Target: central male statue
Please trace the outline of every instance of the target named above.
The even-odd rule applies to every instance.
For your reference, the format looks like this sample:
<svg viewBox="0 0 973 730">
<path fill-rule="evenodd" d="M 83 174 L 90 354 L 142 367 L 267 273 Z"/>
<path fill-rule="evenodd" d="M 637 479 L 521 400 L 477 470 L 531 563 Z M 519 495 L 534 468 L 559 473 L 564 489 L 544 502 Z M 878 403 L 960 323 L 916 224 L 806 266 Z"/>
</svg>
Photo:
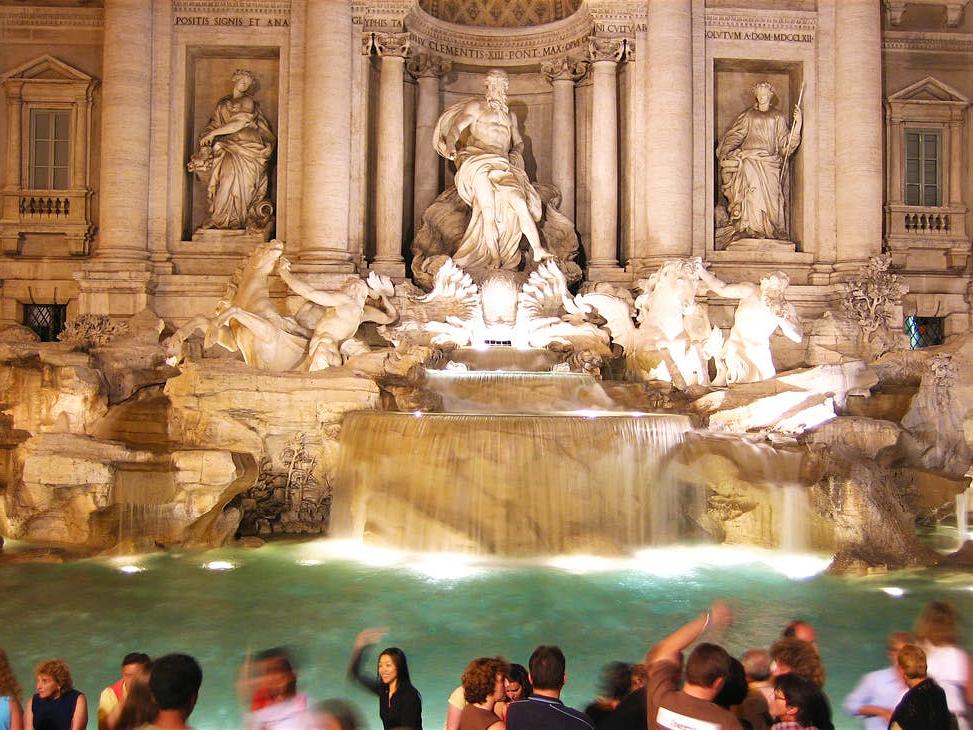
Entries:
<svg viewBox="0 0 973 730">
<path fill-rule="evenodd" d="M 542 247 L 537 225 L 542 216 L 542 201 L 524 170 L 523 141 L 518 130 L 516 118 L 507 105 L 508 76 L 504 71 L 492 70 L 486 76 L 486 98 L 464 100 L 447 109 L 440 117 L 433 133 L 433 145 L 440 155 L 455 162 L 457 169 L 454 181 L 458 195 L 472 210 L 472 216 L 459 247 L 452 258 L 463 269 L 517 269 L 521 259 L 520 246 L 522 237 L 526 237 L 536 262 L 553 256 Z"/>
</svg>

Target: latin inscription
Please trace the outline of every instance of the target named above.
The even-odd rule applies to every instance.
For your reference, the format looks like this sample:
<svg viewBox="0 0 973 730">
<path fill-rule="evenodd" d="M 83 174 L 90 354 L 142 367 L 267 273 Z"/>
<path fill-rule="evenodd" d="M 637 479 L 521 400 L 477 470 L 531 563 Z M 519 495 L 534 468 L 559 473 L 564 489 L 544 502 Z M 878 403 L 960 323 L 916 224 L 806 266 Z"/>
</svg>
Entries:
<svg viewBox="0 0 973 730">
<path fill-rule="evenodd" d="M 748 31 L 726 30 L 706 30 L 705 35 L 706 39 L 719 40 L 764 41 L 794 43 L 814 43 L 814 33 L 792 33 L 776 31 Z"/>
<path fill-rule="evenodd" d="M 493 49 L 473 48 L 448 44 L 432 39 L 428 39 L 414 33 L 410 33 L 410 40 L 414 45 L 421 46 L 435 53 L 455 58 L 461 58 L 504 61 L 538 59 L 546 58 L 564 53 L 570 50 L 587 45 L 587 38 L 580 38 L 567 42 L 535 47 L 519 49 L 515 48 Z"/>
<path fill-rule="evenodd" d="M 289 22 L 287 18 L 270 18 L 246 16 L 174 16 L 174 26 L 238 27 L 252 28 L 250 27 L 272 28 L 289 27 Z"/>
</svg>

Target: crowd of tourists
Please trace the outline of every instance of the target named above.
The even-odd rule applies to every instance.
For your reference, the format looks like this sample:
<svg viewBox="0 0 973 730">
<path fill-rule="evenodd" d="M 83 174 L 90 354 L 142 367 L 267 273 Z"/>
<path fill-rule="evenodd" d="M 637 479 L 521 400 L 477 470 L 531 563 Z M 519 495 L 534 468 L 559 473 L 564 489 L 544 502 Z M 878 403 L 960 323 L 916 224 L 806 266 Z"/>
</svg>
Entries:
<svg viewBox="0 0 973 730">
<path fill-rule="evenodd" d="M 599 696 L 582 711 L 566 706 L 560 698 L 567 677 L 566 659 L 559 646 L 538 645 L 525 667 L 498 657 L 479 657 L 468 663 L 455 690 L 445 699 L 446 730 L 795 730 L 833 730 L 832 706 L 825 691 L 826 671 L 818 651 L 816 629 L 806 621 L 791 621 L 769 649 L 752 648 L 735 659 L 721 645 L 700 639 L 718 635 L 732 624 L 732 610 L 722 602 L 717 603 L 652 646 L 640 665 L 614 661 L 604 667 Z M 913 633 L 898 631 L 888 635 L 888 665 L 864 676 L 843 702 L 842 711 L 861 720 L 864 730 L 973 730 L 966 708 L 973 705 L 973 675 L 970 658 L 958 644 L 959 617 L 949 603 L 932 602 L 920 613 Z M 142 653 L 130 653 L 122 660 L 119 680 L 102 691 L 96 707 L 98 730 L 181 730 L 188 727 L 203 680 L 203 671 L 193 656 L 172 654 L 153 659 Z M 249 730 L 356 730 L 363 725 L 355 706 L 338 698 L 315 704 L 297 688 L 297 673 L 288 651 L 276 647 L 245 660 L 237 686 L 242 708 L 241 725 Z M 68 665 L 59 658 L 41 662 L 35 669 L 36 693 L 25 699 L 5 653 L 0 648 L 0 730 L 84 730 L 88 721 L 88 701 L 74 686 Z M 394 646 L 380 651 L 374 673 L 366 666 L 365 655 L 384 635 L 383 629 L 367 629 L 357 636 L 349 664 L 349 676 L 378 697 L 378 713 L 385 730 L 422 730 L 423 699 L 411 678 L 405 653 Z"/>
</svg>

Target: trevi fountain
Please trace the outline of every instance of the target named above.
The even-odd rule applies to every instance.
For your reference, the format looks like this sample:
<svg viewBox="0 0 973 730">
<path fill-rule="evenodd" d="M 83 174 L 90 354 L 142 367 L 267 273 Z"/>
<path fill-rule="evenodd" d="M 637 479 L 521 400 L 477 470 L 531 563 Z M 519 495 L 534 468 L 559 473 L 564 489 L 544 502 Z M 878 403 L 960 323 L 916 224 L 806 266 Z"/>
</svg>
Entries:
<svg viewBox="0 0 973 730">
<path fill-rule="evenodd" d="M 433 725 L 468 658 L 497 652 L 522 662 L 536 642 L 562 642 L 569 659 L 569 704 L 587 701 L 598 666 L 609 659 L 638 660 L 650 642 L 708 600 L 723 595 L 739 609 L 729 648 L 768 644 L 790 617 L 816 624 L 835 706 L 863 671 L 883 665 L 884 633 L 908 627 L 924 601 L 945 596 L 970 614 L 969 482 L 973 467 L 970 223 L 973 13 L 961 2 L 850 0 L 417 0 L 0 2 L 0 71 L 7 100 L 0 233 L 0 641 L 21 671 L 52 652 L 66 655 L 90 694 L 109 681 L 124 651 L 192 650 L 206 673 L 196 728 L 236 726 L 231 674 L 249 650 L 290 643 L 306 663 L 301 686 L 313 696 L 344 694 L 344 654 L 359 627 L 382 623 L 408 652 Z"/>
</svg>

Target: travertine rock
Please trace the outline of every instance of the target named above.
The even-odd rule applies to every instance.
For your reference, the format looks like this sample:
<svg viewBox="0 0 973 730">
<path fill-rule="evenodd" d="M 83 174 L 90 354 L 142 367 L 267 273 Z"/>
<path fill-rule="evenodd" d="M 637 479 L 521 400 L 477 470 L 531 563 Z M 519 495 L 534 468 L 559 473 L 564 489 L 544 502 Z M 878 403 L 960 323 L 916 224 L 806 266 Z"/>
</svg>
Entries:
<svg viewBox="0 0 973 730">
<path fill-rule="evenodd" d="M 887 421 L 851 416 L 841 416 L 819 426 L 805 434 L 803 440 L 809 443 L 816 443 L 832 446 L 841 445 L 860 452 L 869 458 L 873 458 L 883 449 L 896 445 L 902 430 L 897 424 Z"/>
</svg>

